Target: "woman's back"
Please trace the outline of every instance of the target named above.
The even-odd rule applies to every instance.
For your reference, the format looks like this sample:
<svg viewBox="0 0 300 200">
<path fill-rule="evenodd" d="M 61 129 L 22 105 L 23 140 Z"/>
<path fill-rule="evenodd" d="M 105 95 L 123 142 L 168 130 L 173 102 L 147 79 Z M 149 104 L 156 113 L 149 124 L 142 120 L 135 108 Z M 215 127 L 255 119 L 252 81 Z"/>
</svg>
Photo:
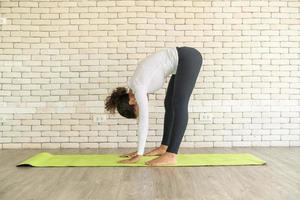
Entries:
<svg viewBox="0 0 300 200">
<path fill-rule="evenodd" d="M 177 69 L 178 61 L 178 56 L 176 47 L 172 48 L 168 48 L 160 50 L 146 57 L 138 63 L 138 65 L 132 77 L 128 82 L 128 85 L 135 93 L 138 86 L 142 86 L 147 89 L 147 92 L 153 92 L 163 87 L 164 82 L 165 78 L 171 74 L 175 74 Z"/>
</svg>

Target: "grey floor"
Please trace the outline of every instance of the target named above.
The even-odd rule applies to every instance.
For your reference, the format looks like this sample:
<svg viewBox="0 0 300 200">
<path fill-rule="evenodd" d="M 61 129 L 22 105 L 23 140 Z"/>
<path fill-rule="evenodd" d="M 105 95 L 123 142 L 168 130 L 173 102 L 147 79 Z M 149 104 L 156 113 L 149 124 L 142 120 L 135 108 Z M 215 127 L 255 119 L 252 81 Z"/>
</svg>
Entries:
<svg viewBox="0 0 300 200">
<path fill-rule="evenodd" d="M 214 148 L 180 149 L 180 153 L 251 153 L 267 162 L 267 165 L 261 166 L 225 166 L 203 167 L 112 167 L 98 167 L 34 168 L 27 167 L 19 168 L 15 166 L 19 162 L 41 151 L 47 151 L 53 153 L 74 153 L 78 152 L 87 153 L 127 153 L 134 149 L 81 149 L 45 150 L 0 150 L 0 200 L 90 200 L 94 199 L 147 200 L 188 200 L 192 199 L 203 200 L 300 200 L 300 147 L 259 147 L 251 148 L 241 147 L 239 148 Z"/>
</svg>

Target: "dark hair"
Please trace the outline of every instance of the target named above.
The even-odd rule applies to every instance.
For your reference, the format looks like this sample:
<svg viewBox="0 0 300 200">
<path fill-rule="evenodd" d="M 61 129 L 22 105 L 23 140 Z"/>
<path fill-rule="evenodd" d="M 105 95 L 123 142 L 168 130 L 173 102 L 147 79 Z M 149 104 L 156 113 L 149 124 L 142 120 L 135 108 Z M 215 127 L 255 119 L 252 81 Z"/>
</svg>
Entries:
<svg viewBox="0 0 300 200">
<path fill-rule="evenodd" d="M 125 87 L 117 87 L 117 88 L 113 90 L 112 94 L 106 98 L 105 105 L 105 109 L 111 113 L 115 113 L 115 109 L 117 109 L 120 115 L 127 118 L 137 118 L 137 117 L 135 113 L 134 105 L 129 105 L 129 96 Z"/>
</svg>

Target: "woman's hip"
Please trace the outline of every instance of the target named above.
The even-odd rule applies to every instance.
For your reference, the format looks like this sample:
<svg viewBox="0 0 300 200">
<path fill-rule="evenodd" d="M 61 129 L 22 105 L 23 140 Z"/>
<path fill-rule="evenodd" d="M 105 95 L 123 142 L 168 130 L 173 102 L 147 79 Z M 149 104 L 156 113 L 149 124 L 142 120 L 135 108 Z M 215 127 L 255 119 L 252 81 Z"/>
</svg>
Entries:
<svg viewBox="0 0 300 200">
<path fill-rule="evenodd" d="M 195 68 L 193 67 L 200 68 L 201 68 L 202 64 L 202 56 L 200 52 L 195 48 L 191 47 L 184 46 L 182 47 L 176 47 L 178 54 L 178 64 L 177 69 L 178 67 L 182 67 L 186 68 L 190 67 Z"/>
</svg>

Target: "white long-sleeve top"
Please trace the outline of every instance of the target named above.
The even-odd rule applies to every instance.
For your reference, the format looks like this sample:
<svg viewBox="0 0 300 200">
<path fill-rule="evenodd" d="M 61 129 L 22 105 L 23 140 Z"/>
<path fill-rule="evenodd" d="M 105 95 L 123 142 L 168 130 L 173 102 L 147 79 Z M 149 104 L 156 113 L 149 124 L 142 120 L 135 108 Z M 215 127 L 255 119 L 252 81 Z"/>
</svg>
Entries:
<svg viewBox="0 0 300 200">
<path fill-rule="evenodd" d="M 154 53 L 149 55 L 139 62 L 137 67 L 132 77 L 128 82 L 128 87 L 131 88 L 134 94 L 139 108 L 138 125 L 138 146 L 137 155 L 143 155 L 147 137 L 148 133 L 149 117 L 148 102 L 147 93 L 151 93 L 162 88 L 166 77 L 172 74 L 176 74 L 178 63 L 178 55 L 176 47 L 162 49 Z"/>
</svg>

